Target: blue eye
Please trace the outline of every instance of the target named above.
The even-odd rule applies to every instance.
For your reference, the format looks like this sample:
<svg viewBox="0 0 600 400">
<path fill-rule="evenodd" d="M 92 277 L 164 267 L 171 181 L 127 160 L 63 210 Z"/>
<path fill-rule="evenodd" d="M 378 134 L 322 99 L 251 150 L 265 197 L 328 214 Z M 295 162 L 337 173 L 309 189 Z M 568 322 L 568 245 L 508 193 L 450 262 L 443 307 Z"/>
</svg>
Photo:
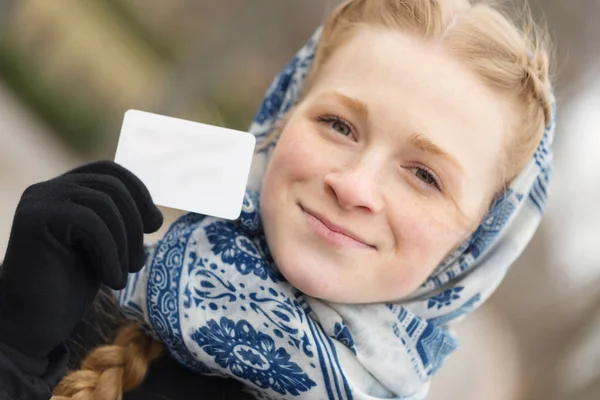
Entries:
<svg viewBox="0 0 600 400">
<path fill-rule="evenodd" d="M 432 173 L 425 169 L 417 167 L 412 167 L 408 169 L 415 174 L 415 176 L 425 184 L 434 188 L 439 191 L 441 191 L 441 186 L 436 178 Z"/>
<path fill-rule="evenodd" d="M 331 127 L 335 131 L 339 133 L 344 136 L 350 137 L 353 133 L 353 129 L 350 123 L 346 122 L 345 120 L 340 117 L 336 116 L 325 116 L 317 118 L 319 121 L 325 123 Z"/>
</svg>

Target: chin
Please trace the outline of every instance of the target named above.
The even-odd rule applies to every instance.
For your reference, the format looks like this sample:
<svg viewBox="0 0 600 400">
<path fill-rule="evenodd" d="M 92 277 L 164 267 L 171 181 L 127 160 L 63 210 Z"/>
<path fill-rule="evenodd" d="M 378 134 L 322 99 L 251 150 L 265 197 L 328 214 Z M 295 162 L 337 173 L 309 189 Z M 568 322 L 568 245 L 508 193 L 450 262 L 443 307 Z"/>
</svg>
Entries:
<svg viewBox="0 0 600 400">
<path fill-rule="evenodd" d="M 382 303 L 401 299 L 407 294 L 401 283 L 392 289 L 382 287 L 376 288 L 368 284 L 365 279 L 353 278 L 340 279 L 340 272 L 328 265 L 323 263 L 318 264 L 314 262 L 310 264 L 308 260 L 295 259 L 292 263 L 278 263 L 279 269 L 289 283 L 305 295 L 313 298 L 336 303 L 347 304 L 361 304 Z M 318 270 L 305 266 L 308 264 L 324 266 Z"/>
<path fill-rule="evenodd" d="M 344 280 L 339 277 L 340 271 L 325 264 L 311 264 L 324 266 L 318 270 L 306 266 L 307 260 L 295 260 L 295 262 L 290 264 L 283 263 L 279 268 L 283 275 L 290 284 L 305 295 L 313 298 L 336 303 L 350 304 L 363 303 L 371 303 L 379 301 L 365 286 L 360 287 L 351 280 Z"/>
<path fill-rule="evenodd" d="M 282 260 L 277 263 L 279 270 L 290 284 L 304 294 L 311 297 L 336 302 L 347 302 L 347 299 L 342 288 L 342 282 L 334 278 L 335 274 L 333 274 L 330 268 L 326 267 L 319 271 L 313 267 L 319 265 L 323 266 L 325 264 L 303 258 L 301 259 L 297 258 L 293 260 Z"/>
<path fill-rule="evenodd" d="M 328 285 L 327 280 L 315 278 L 315 273 L 310 271 L 310 268 L 306 268 L 302 266 L 302 262 L 299 260 L 292 264 L 283 262 L 277 264 L 282 274 L 291 285 L 303 293 L 312 297 L 321 298 L 326 298 L 330 290 L 327 289 Z"/>
</svg>

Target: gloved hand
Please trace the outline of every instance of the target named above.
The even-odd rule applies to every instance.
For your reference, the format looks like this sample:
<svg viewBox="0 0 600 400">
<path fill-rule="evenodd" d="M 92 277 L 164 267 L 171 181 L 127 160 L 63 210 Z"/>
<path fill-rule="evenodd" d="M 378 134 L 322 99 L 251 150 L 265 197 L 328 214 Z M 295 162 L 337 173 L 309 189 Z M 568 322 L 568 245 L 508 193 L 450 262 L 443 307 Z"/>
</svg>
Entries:
<svg viewBox="0 0 600 400">
<path fill-rule="evenodd" d="M 159 229 L 163 221 L 162 214 L 154 204 L 146 187 L 133 173 L 110 161 L 101 161 L 82 166 L 51 180 L 35 184 L 26 189 L 17 207 L 7 250 L 0 277 L 0 341 L 26 355 L 37 358 L 44 357 L 68 338 L 75 325 L 80 321 L 96 295 L 101 284 L 120 290 L 126 285 L 128 273 L 140 271 L 145 262 L 143 232 L 150 233 Z"/>
</svg>

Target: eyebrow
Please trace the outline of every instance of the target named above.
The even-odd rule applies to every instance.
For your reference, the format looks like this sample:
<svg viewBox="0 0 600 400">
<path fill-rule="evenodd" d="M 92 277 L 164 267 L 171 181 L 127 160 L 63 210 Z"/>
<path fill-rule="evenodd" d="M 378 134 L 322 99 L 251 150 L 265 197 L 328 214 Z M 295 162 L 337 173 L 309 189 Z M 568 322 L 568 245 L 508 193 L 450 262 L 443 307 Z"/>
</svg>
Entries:
<svg viewBox="0 0 600 400">
<path fill-rule="evenodd" d="M 327 97 L 333 98 L 353 110 L 360 114 L 364 117 L 368 117 L 369 112 L 368 107 L 366 103 L 356 98 L 348 96 L 340 92 L 336 91 L 329 91 L 322 96 Z"/>
<path fill-rule="evenodd" d="M 458 169 L 462 172 L 465 172 L 464 168 L 458 160 L 453 156 L 443 149 L 438 146 L 422 135 L 417 132 L 410 137 L 409 141 L 412 145 L 425 152 L 444 158 L 452 164 Z"/>
<path fill-rule="evenodd" d="M 409 141 L 412 145 L 425 152 L 444 158 L 462 172 L 465 171 L 461 163 L 452 155 L 429 140 L 419 133 L 415 133 L 410 137 Z M 325 93 L 322 97 L 328 97 L 333 98 L 348 107 L 354 110 L 366 118 L 369 113 L 367 104 L 357 98 L 348 96 L 338 91 L 333 90 Z"/>
</svg>

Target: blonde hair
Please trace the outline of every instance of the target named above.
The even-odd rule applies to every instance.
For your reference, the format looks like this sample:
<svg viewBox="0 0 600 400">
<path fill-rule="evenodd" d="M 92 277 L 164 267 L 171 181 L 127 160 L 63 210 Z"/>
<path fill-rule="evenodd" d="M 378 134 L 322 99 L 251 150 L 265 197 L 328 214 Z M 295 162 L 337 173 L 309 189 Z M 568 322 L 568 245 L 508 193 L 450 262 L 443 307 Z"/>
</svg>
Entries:
<svg viewBox="0 0 600 400">
<path fill-rule="evenodd" d="M 524 25 L 520 28 L 498 9 L 488 4 L 471 2 L 467 0 L 347 0 L 333 10 L 325 23 L 311 72 L 305 87 L 309 91 L 312 82 L 334 51 L 350 39 L 358 27 L 368 26 L 399 30 L 429 40 L 436 40 L 444 44 L 447 50 L 478 75 L 485 84 L 511 100 L 518 117 L 515 132 L 506 143 L 505 184 L 511 180 L 533 155 L 552 114 L 549 75 L 549 57 L 545 37 L 526 14 Z M 142 382 L 151 362 L 160 355 L 161 345 L 148 337 L 134 324 L 130 324 L 121 331 L 113 345 L 101 347 L 91 352 L 83 362 L 82 369 L 66 376 L 56 388 L 54 400 L 73 399 L 120 400 L 123 391 L 132 390 Z M 275 136 L 285 122 L 285 117 L 274 131 Z"/>
<path fill-rule="evenodd" d="M 163 350 L 162 344 L 150 338 L 135 324 L 131 323 L 121 329 L 112 345 L 102 346 L 94 350 L 84 359 L 80 370 L 69 373 L 63 378 L 55 389 L 52 400 L 63 400 L 75 398 L 83 400 L 111 400 L 120 399 L 123 393 L 132 390 L 140 385 L 145 378 L 151 362 L 160 356 Z"/>
</svg>

